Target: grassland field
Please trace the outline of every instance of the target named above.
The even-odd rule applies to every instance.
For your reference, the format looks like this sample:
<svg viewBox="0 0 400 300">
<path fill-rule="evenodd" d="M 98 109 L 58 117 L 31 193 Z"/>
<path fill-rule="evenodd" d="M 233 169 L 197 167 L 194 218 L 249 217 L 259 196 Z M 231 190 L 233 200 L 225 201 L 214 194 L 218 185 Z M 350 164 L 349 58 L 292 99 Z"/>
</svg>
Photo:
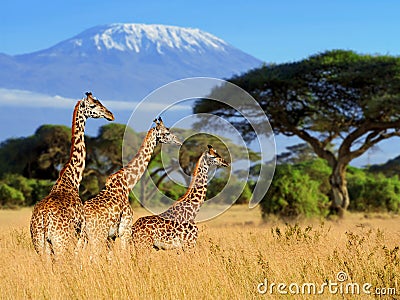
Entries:
<svg viewBox="0 0 400 300">
<path fill-rule="evenodd" d="M 199 224 L 200 234 L 196 247 L 187 251 L 150 251 L 137 256 L 121 252 L 117 243 L 112 260 L 91 261 L 84 255 L 69 261 L 52 264 L 41 260 L 32 247 L 29 232 L 29 223 L 31 208 L 16 210 L 0 210 L 0 299 L 7 299 L 400 299 L 399 293 L 400 257 L 399 249 L 400 233 L 400 216 L 387 214 L 369 215 L 348 213 L 343 220 L 300 220 L 287 223 L 274 217 L 264 223 L 258 208 L 250 210 L 245 206 L 233 206 L 223 214 L 209 221 Z M 135 209 L 135 218 L 149 214 L 145 209 Z"/>
</svg>

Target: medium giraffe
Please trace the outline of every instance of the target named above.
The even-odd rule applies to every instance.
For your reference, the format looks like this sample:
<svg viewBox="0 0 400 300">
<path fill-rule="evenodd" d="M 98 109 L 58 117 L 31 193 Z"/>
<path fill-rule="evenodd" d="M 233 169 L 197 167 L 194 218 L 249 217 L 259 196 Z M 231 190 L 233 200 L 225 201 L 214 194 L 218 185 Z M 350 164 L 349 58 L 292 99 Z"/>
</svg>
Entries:
<svg viewBox="0 0 400 300">
<path fill-rule="evenodd" d="M 194 169 L 191 182 L 185 194 L 180 198 L 167 210 L 161 214 L 139 218 L 132 227 L 132 236 L 135 246 L 142 247 L 147 247 L 151 246 L 157 249 L 171 249 L 183 247 L 193 247 L 197 241 L 198 229 L 194 222 L 201 206 L 205 200 L 207 188 L 208 170 L 211 165 L 228 167 L 230 165 L 213 149 L 212 145 L 208 145 L 208 150 L 201 155 Z"/>
<path fill-rule="evenodd" d="M 117 237 L 121 238 L 122 247 L 126 248 L 131 239 L 131 228 L 133 221 L 133 212 L 128 197 L 129 193 L 144 173 L 150 160 L 155 148 L 159 143 L 168 144 L 176 144 L 181 145 L 177 137 L 170 132 L 169 128 L 166 128 L 161 118 L 154 121 L 157 125 L 149 130 L 138 152 L 134 157 L 127 165 L 108 177 L 102 191 L 95 197 L 89 200 L 84 203 L 84 211 L 86 223 L 85 232 L 87 238 L 90 246 L 96 251 L 104 250 L 104 246 L 109 245 Z"/>
<path fill-rule="evenodd" d="M 35 205 L 33 211 L 30 223 L 30 229 L 32 241 L 35 249 L 37 253 L 58 256 L 67 253 L 72 253 L 84 224 L 83 211 L 83 205 L 79 195 L 79 188 L 85 166 L 86 152 L 84 138 L 85 123 L 88 118 L 105 118 L 110 121 L 114 120 L 113 114 L 88 92 L 82 100 L 78 101 L 74 109 L 72 123 L 72 133 L 70 155 L 69 159 L 62 169 L 56 182 L 47 196 Z"/>
</svg>

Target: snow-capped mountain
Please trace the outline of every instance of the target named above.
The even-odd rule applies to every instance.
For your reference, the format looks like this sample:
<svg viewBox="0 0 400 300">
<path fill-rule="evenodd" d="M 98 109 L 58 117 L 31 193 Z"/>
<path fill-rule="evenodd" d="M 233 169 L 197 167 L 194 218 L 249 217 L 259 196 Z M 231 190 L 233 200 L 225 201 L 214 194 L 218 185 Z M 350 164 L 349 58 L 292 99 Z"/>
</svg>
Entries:
<svg viewBox="0 0 400 300">
<path fill-rule="evenodd" d="M 210 34 L 197 29 L 187 28 L 182 28 L 174 26 L 135 24 L 114 24 L 112 25 L 94 27 L 71 39 L 65 42 L 73 46 L 81 49 L 82 53 L 86 52 L 114 50 L 121 51 L 132 51 L 137 53 L 144 52 L 151 52 L 155 51 L 162 55 L 169 51 L 186 51 L 200 54 L 204 53 L 207 49 L 225 51 L 225 48 L 230 46 L 226 42 Z M 60 45 L 64 47 L 65 43 Z M 61 47 L 56 47 L 57 50 Z"/>
<path fill-rule="evenodd" d="M 235 74 L 239 74 L 252 68 L 260 66 L 262 62 L 230 45 L 221 39 L 209 33 L 197 29 L 160 25 L 130 24 L 112 24 L 91 28 L 73 37 L 45 50 L 27 54 L 12 56 L 0 54 L 0 88 L 27 90 L 52 95 L 59 95 L 67 97 L 79 97 L 83 91 L 90 90 L 99 95 L 104 99 L 123 100 L 139 100 L 153 90 L 174 80 L 190 77 L 205 76 L 220 78 L 227 78 Z"/>
</svg>

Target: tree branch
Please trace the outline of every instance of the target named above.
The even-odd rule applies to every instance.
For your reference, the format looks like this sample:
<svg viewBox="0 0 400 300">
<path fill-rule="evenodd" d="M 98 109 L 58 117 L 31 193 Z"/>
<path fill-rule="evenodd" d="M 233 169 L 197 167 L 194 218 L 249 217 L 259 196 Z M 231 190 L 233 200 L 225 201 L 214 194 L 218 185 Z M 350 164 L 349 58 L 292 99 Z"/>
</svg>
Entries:
<svg viewBox="0 0 400 300">
<path fill-rule="evenodd" d="M 373 146 L 383 140 L 396 136 L 400 136 L 400 130 L 389 133 L 381 132 L 379 132 L 375 131 L 370 133 L 366 138 L 366 140 L 363 145 L 362 145 L 357 149 L 348 153 L 348 160 L 350 161 L 355 158 L 360 156 Z"/>
<path fill-rule="evenodd" d="M 324 159 L 327 160 L 328 164 L 332 167 L 336 162 L 337 161 L 333 153 L 325 149 L 325 145 L 320 141 L 316 138 L 312 137 L 309 133 L 303 130 L 300 130 L 296 128 L 293 128 L 292 131 L 299 137 L 311 145 L 315 152 L 319 157 Z"/>
<path fill-rule="evenodd" d="M 323 148 L 327 148 L 325 147 L 330 143 L 341 134 L 338 132 L 334 132 L 332 133 L 330 132 L 328 137 L 324 140 L 323 140 L 321 144 Z"/>
<path fill-rule="evenodd" d="M 344 157 L 352 153 L 351 148 L 355 141 L 357 140 L 370 131 L 373 131 L 367 136 L 365 143 L 369 144 L 379 133 L 385 130 L 393 128 L 400 128 L 400 120 L 393 122 L 378 123 L 374 122 L 367 122 L 361 125 L 347 136 L 343 141 L 339 149 L 339 157 Z M 363 146 L 360 147 L 359 150 L 353 151 L 355 153 L 350 156 L 354 158 L 361 155 L 373 145 L 378 142 L 373 142 L 366 150 L 362 150 Z M 380 141 L 387 138 L 380 138 L 379 141 Z M 356 156 L 358 152 L 362 153 Z M 391 136 L 395 136 L 399 134 L 395 134 Z"/>
</svg>

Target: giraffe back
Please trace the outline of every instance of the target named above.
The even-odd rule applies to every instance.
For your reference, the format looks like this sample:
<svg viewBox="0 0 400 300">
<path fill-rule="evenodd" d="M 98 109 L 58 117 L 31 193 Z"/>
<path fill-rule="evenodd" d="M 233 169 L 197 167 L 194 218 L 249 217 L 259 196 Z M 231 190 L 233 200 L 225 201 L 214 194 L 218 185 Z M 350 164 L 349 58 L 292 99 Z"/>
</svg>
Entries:
<svg viewBox="0 0 400 300">
<path fill-rule="evenodd" d="M 66 191 L 59 189 L 54 191 L 35 205 L 32 216 L 30 226 L 31 235 L 34 247 L 37 253 L 51 255 L 72 254 L 85 222 L 83 214 L 83 207 L 78 194 L 73 191 Z"/>
</svg>

